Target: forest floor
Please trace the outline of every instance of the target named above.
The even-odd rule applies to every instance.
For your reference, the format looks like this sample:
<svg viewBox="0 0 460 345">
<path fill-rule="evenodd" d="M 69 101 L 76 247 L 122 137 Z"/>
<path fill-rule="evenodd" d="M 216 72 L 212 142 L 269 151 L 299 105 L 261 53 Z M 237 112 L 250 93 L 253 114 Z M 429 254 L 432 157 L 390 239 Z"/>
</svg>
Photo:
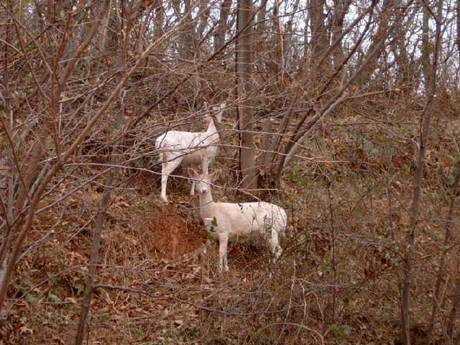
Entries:
<svg viewBox="0 0 460 345">
<path fill-rule="evenodd" d="M 88 344 L 384 344 L 396 344 L 399 334 L 399 280 L 402 246 L 409 220 L 409 208 L 413 190 L 414 158 L 418 121 L 394 125 L 384 134 L 378 126 L 357 131 L 353 125 L 363 119 L 350 117 L 330 130 L 314 137 L 305 153 L 314 159 L 296 163 L 283 179 L 283 194 L 275 202 L 285 207 L 289 215 L 289 234 L 282 244 L 285 251 L 279 262 L 272 264 L 267 250 L 245 244 L 231 244 L 229 252 L 230 272 L 220 275 L 216 269 L 217 245 L 212 243 L 206 256 L 201 252 L 207 241 L 196 207 L 198 200 L 188 196 L 189 183 L 177 178 L 171 179 L 169 186 L 171 205 L 159 202 L 159 177 L 142 173 L 132 175 L 124 186 L 113 193 L 103 234 L 102 249 L 88 327 Z M 23 257 L 10 292 L 9 319 L 2 323 L 0 344 L 73 344 L 76 333 L 90 252 L 94 219 L 103 192 L 99 185 L 92 184 L 64 200 L 59 207 L 38 216 L 29 243 L 45 238 L 52 232 L 52 239 L 30 250 Z M 456 153 L 454 133 L 460 133 L 460 120 L 440 119 L 436 124 L 427 158 L 421 217 L 418 226 L 412 307 L 414 344 L 424 344 L 431 307 L 433 286 L 443 238 L 448 204 L 449 181 Z M 222 173 L 216 183 L 225 187 L 214 192 L 216 200 L 238 200 L 226 177 Z M 45 203 L 55 201 L 73 186 L 62 185 Z M 460 211 L 455 209 L 453 223 L 460 224 Z M 455 271 L 456 260 L 448 261 L 448 272 Z M 441 325 L 447 312 L 447 303 L 439 318 Z"/>
</svg>

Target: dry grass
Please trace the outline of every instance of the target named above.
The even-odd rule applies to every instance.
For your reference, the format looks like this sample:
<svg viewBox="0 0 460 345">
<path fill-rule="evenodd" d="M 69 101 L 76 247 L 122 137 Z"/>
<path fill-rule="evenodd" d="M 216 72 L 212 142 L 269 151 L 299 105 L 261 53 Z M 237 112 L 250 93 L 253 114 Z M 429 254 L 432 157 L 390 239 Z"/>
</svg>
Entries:
<svg viewBox="0 0 460 345">
<path fill-rule="evenodd" d="M 112 199 L 103 236 L 103 247 L 98 274 L 99 287 L 94 296 L 89 323 L 89 344 L 385 344 L 392 344 L 399 334 L 399 274 L 401 247 L 408 223 L 408 211 L 412 190 L 414 139 L 417 123 L 413 121 L 381 125 L 376 114 L 360 106 L 358 110 L 351 107 L 348 117 L 326 124 L 324 132 L 315 136 L 304 152 L 320 161 L 343 161 L 347 163 L 296 163 L 283 180 L 282 202 L 289 212 L 290 234 L 283 244 L 286 250 L 280 262 L 274 265 L 269 263 L 267 251 L 238 243 L 231 246 L 229 256 L 231 271 L 221 277 L 216 271 L 216 246 L 205 256 L 199 254 L 206 240 L 195 206 L 197 201 L 187 196 L 189 184 L 177 178 L 171 180 L 170 188 L 173 205 L 163 205 L 158 198 L 158 177 L 142 174 L 128 177 L 127 190 L 119 189 Z M 56 232 L 54 239 L 25 255 L 10 291 L 11 317 L 2 323 L 0 344 L 68 344 L 72 342 L 77 324 L 91 242 L 92 223 L 101 194 L 95 184 L 75 194 L 54 210 L 38 217 L 29 241 L 38 240 L 51 230 Z M 423 211 L 419 225 L 413 295 L 414 336 L 415 344 L 422 344 L 430 310 L 433 285 L 443 237 L 444 219 L 447 212 L 449 181 L 455 155 L 451 132 L 459 120 L 447 117 L 439 120 L 427 158 L 426 184 L 423 190 Z M 444 291 L 447 298 L 438 322 L 443 323 L 449 304 L 449 291 Z M 73 186 L 62 186 L 48 202 Z M 225 190 L 216 191 L 216 198 L 229 197 Z M 374 118 L 373 125 L 359 125 L 368 117 Z M 455 272 L 455 260 L 450 260 L 448 272 Z M 454 215 L 456 224 L 460 223 L 460 213 L 457 208 Z"/>
</svg>

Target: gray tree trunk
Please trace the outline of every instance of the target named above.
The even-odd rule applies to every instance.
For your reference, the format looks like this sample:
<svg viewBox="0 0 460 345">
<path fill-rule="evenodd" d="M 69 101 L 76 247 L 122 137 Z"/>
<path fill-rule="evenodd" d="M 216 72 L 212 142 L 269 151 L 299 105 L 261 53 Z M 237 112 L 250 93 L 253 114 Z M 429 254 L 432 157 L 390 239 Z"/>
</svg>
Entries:
<svg viewBox="0 0 460 345">
<path fill-rule="evenodd" d="M 225 42 L 225 36 L 227 29 L 227 25 L 229 13 L 232 1 L 233 0 L 223 0 L 222 4 L 221 5 L 219 22 L 217 26 L 216 31 L 214 35 L 214 52 L 216 52 L 223 47 L 223 46 Z"/>
<path fill-rule="evenodd" d="M 436 22 L 436 35 L 434 43 L 434 49 L 427 49 L 431 43 L 428 37 L 429 29 L 428 23 L 429 11 L 424 7 L 423 43 L 422 62 L 424 66 L 426 99 L 425 106 L 421 115 L 421 124 L 418 149 L 416 160 L 416 170 L 414 180 L 414 187 L 410 210 L 410 222 L 406 237 L 406 243 L 404 244 L 405 252 L 403 256 L 401 286 L 401 331 L 403 345 L 411 345 L 410 328 L 410 304 L 411 300 L 410 295 L 412 280 L 412 273 L 414 262 L 414 251 L 418 218 L 420 213 L 420 206 L 422 194 L 422 187 L 425 164 L 425 158 L 430 132 L 433 101 L 436 92 L 437 82 L 437 69 L 441 39 L 441 22 Z M 437 0 L 438 12 L 437 17 L 441 19 L 442 9 L 442 0 Z M 430 60 L 434 63 L 429 65 Z"/>
<path fill-rule="evenodd" d="M 250 0 L 239 0 L 238 5 L 238 14 L 237 29 L 240 33 L 236 43 L 236 62 L 237 84 L 238 108 L 238 115 L 240 135 L 240 167 L 242 178 L 242 188 L 256 188 L 257 184 L 256 155 L 253 128 L 253 116 L 251 107 L 250 92 L 250 84 L 252 57 L 252 46 L 251 42 L 252 28 L 252 18 L 251 14 L 252 6 Z"/>
</svg>

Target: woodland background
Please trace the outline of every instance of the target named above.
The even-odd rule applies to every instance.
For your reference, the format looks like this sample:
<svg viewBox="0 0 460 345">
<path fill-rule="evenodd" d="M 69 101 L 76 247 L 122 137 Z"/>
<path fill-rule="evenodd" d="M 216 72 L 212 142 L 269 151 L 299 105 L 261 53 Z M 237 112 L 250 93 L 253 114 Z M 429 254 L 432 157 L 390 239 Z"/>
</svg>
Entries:
<svg viewBox="0 0 460 345">
<path fill-rule="evenodd" d="M 1 0 L 0 9 L 0 344 L 217 344 L 460 344 L 460 252 L 459 247 L 460 95 L 459 91 L 460 33 L 460 1 L 450 0 L 181 0 L 27 1 Z M 199 254 L 206 240 L 197 210 L 197 201 L 188 195 L 189 181 L 178 172 L 168 185 L 171 204 L 159 202 L 160 168 L 154 146 L 155 137 L 169 129 L 204 130 L 205 102 L 213 106 L 225 101 L 227 105 L 220 130 L 222 146 L 213 170 L 218 171 L 214 199 L 234 201 L 268 200 L 285 207 L 289 215 L 289 234 L 283 243 L 284 255 L 273 265 L 266 250 L 236 243 L 230 247 L 230 273 L 220 276 L 216 270 L 216 248 L 206 255 Z"/>
</svg>

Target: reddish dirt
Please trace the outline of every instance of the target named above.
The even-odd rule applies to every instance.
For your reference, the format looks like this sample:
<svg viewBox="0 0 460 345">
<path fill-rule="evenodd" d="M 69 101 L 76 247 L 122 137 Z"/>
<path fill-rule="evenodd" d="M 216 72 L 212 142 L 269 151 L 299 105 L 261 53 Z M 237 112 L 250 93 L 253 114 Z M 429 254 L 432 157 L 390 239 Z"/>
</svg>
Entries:
<svg viewBox="0 0 460 345">
<path fill-rule="evenodd" d="M 153 257 L 157 257 L 171 259 L 175 259 L 196 249 L 205 242 L 204 229 L 197 224 L 190 221 L 177 214 L 160 215 L 158 217 L 149 221 L 144 224 L 143 228 L 148 234 L 146 237 L 147 242 L 145 244 L 149 254 Z"/>
</svg>

